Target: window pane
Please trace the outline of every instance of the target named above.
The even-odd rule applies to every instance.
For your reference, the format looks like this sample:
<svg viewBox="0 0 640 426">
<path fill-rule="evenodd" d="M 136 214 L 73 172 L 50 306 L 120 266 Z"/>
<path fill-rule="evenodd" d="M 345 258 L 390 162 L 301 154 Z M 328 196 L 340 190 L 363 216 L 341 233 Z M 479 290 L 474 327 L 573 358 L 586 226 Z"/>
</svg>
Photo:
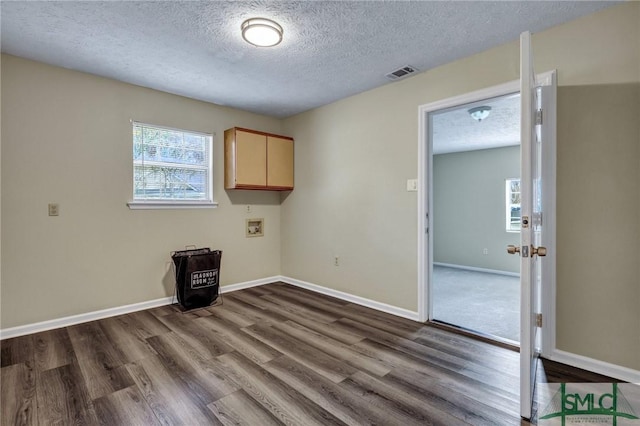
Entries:
<svg viewBox="0 0 640 426">
<path fill-rule="evenodd" d="M 506 182 L 506 231 L 520 231 L 521 206 L 520 179 L 508 179 Z"/>
<path fill-rule="evenodd" d="M 209 169 L 209 154 L 211 143 L 211 136 L 180 131 L 181 130 L 158 128 L 135 123 L 133 129 L 134 199 L 139 200 L 207 200 L 211 198 L 209 189 L 211 173 Z"/>
</svg>

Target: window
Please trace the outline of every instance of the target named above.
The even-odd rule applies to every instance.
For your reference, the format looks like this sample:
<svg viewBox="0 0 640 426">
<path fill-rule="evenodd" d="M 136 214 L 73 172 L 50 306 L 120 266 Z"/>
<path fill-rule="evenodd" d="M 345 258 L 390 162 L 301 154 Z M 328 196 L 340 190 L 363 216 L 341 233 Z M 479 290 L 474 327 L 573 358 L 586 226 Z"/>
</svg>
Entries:
<svg viewBox="0 0 640 426">
<path fill-rule="evenodd" d="M 506 179 L 506 232 L 520 232 L 521 208 L 521 202 L 520 179 Z"/>
<path fill-rule="evenodd" d="M 212 163 L 211 159 L 212 143 L 212 135 L 189 131 L 133 122 L 133 202 L 128 203 L 130 208 L 210 207 L 215 206 L 212 195 Z"/>
</svg>

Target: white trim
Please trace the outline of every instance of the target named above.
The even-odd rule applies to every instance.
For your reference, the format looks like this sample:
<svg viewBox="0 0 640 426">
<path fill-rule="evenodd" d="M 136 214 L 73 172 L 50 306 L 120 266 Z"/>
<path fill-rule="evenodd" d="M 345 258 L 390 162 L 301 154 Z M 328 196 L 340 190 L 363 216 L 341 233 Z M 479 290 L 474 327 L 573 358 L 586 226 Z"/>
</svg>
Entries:
<svg viewBox="0 0 640 426">
<path fill-rule="evenodd" d="M 617 365 L 591 358 L 556 349 L 555 348 L 549 357 L 544 357 L 553 361 L 579 368 L 631 383 L 640 383 L 640 371 Z"/>
<path fill-rule="evenodd" d="M 253 287 L 264 285 L 277 282 L 282 281 L 282 277 L 278 275 L 279 276 L 274 276 L 235 284 L 221 286 L 220 290 L 222 294 L 240 290 Z"/>
<path fill-rule="evenodd" d="M 213 208 L 218 207 L 218 203 L 214 201 L 200 202 L 195 201 L 191 202 L 185 201 L 131 201 L 126 204 L 131 210 L 146 209 L 190 209 Z"/>
<path fill-rule="evenodd" d="M 433 266 L 440 266 L 457 269 L 464 270 L 502 275 L 516 277 L 520 277 L 520 273 L 506 271 L 489 269 L 463 265 L 452 264 L 437 262 L 433 262 Z"/>
<path fill-rule="evenodd" d="M 549 253 L 556 253 L 556 210 L 557 150 L 557 73 L 553 71 L 545 74 L 546 78 L 540 78 L 538 82 L 542 86 L 542 106 L 544 113 L 542 129 L 542 169 L 543 214 L 547 217 L 543 217 L 544 228 L 542 238 L 542 243 L 547 249 Z M 541 349 L 542 356 L 548 356 L 556 347 L 556 265 L 557 259 L 555 255 L 550 255 L 542 263 L 542 272 L 545 282 L 541 289 L 541 311 L 543 318 Z"/>
<path fill-rule="evenodd" d="M 368 299 L 318 285 L 304 281 L 284 276 L 281 276 L 279 281 L 302 288 L 330 296 L 346 301 L 367 307 L 401 317 L 409 319 L 414 321 L 418 321 L 418 313 L 416 312 Z"/>
<path fill-rule="evenodd" d="M 95 311 L 60 318 L 31 324 L 4 329 L 0 330 L 0 340 L 6 339 L 69 326 L 110 317 L 134 312 L 171 304 L 176 302 L 175 296 L 163 298 Z M 279 276 L 272 277 L 234 284 L 219 287 L 222 294 L 251 287 L 262 285 L 280 280 Z"/>
</svg>

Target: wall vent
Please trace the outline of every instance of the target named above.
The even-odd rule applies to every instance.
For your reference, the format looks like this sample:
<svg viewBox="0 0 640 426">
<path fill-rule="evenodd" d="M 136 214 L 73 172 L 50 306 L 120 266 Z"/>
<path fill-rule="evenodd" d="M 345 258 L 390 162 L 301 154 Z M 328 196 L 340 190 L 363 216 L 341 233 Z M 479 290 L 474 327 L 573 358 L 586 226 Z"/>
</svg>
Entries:
<svg viewBox="0 0 640 426">
<path fill-rule="evenodd" d="M 387 74 L 386 75 L 387 78 L 391 80 L 397 80 L 405 78 L 410 75 L 418 71 L 418 69 L 412 66 L 408 65 L 391 72 Z"/>
</svg>

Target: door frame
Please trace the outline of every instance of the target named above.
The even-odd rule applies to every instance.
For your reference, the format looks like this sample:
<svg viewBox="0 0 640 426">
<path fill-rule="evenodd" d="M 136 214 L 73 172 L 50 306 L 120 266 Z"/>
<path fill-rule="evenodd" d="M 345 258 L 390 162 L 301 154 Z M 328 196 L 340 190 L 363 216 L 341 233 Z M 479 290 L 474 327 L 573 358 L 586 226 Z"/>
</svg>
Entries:
<svg viewBox="0 0 640 426">
<path fill-rule="evenodd" d="M 509 82 L 441 100 L 419 106 L 418 158 L 418 315 L 421 322 L 432 320 L 433 308 L 432 291 L 431 287 L 433 270 L 433 234 L 429 232 L 433 225 L 431 214 L 433 202 L 433 160 L 432 141 L 430 137 L 429 113 L 487 99 L 520 92 L 520 84 L 519 79 Z M 541 307 L 543 319 L 541 347 L 536 349 L 545 357 L 550 357 L 555 348 L 556 296 L 556 133 L 555 125 L 556 107 L 556 94 L 554 90 L 543 104 L 550 128 L 543 149 L 543 164 L 542 177 L 544 184 L 543 201 L 545 208 L 545 228 L 548 232 L 548 238 L 545 245 L 548 249 L 548 254 L 543 265 L 543 285 L 541 291 Z M 556 70 L 536 75 L 536 84 L 541 85 L 551 85 L 556 79 Z"/>
</svg>

